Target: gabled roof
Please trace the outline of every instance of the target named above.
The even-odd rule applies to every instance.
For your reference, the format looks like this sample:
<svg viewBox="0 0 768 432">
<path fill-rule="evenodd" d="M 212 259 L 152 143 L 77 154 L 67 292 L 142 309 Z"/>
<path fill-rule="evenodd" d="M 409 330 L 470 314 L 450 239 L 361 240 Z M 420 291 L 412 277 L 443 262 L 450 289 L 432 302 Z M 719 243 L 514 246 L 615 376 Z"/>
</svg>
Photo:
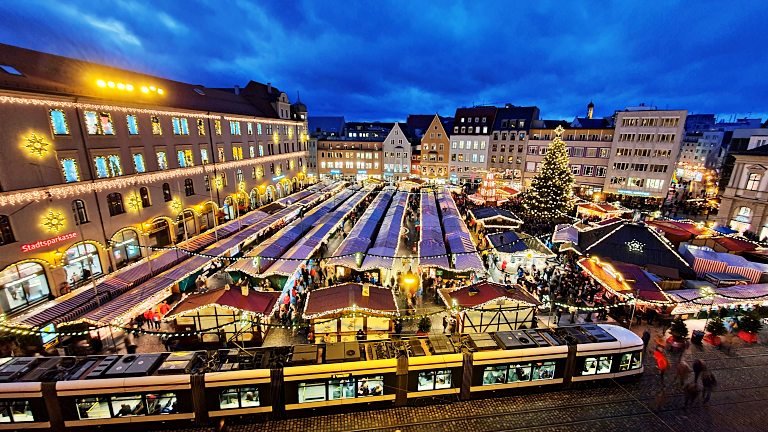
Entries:
<svg viewBox="0 0 768 432">
<path fill-rule="evenodd" d="M 492 245 L 500 252 L 509 253 L 521 252 L 529 250 L 534 251 L 542 255 L 554 257 L 556 255 L 548 249 L 538 238 L 522 233 L 519 234 L 512 231 L 506 231 L 506 232 L 487 235 Z"/>
<path fill-rule="evenodd" d="M 228 309 L 249 312 L 263 317 L 267 317 L 271 316 L 277 306 L 277 303 L 281 295 L 281 291 L 256 291 L 249 288 L 248 295 L 244 296 L 239 288 L 235 287 L 230 289 L 225 287 L 200 294 L 192 294 L 182 299 L 168 314 L 166 318 L 168 320 L 172 319 L 178 316 L 188 315 L 196 310 L 210 306 L 219 306 Z"/>
<path fill-rule="evenodd" d="M 406 123 L 407 127 L 416 138 L 421 138 L 431 124 L 436 114 L 412 114 L 407 117 Z"/>
<path fill-rule="evenodd" d="M 524 125 L 523 129 L 528 130 L 530 129 L 533 121 L 539 118 L 539 108 L 535 106 L 524 107 L 520 106 L 509 105 L 498 109 L 497 108 L 496 116 L 492 130 L 497 131 L 502 130 L 519 129 L 515 126 L 510 126 L 507 121 L 503 126 L 502 124 L 504 120 L 524 120 Z"/>
<path fill-rule="evenodd" d="M 237 95 L 233 89 L 216 89 L 172 80 L 128 70 L 45 53 L 4 44 L 0 44 L 0 64 L 12 66 L 23 75 L 15 75 L 0 71 L 0 88 L 4 89 L 85 98 L 136 105 L 141 104 L 199 111 L 236 114 L 272 118 L 278 117 L 269 99 L 265 101 L 267 86 L 252 81 Z M 134 91 L 125 91 L 109 88 L 102 88 L 97 85 L 98 80 L 110 81 L 129 84 L 134 87 Z M 153 86 L 163 90 L 163 94 L 151 91 L 147 93 L 140 91 L 141 86 Z"/>
<path fill-rule="evenodd" d="M 479 307 L 497 300 L 498 299 L 505 299 L 518 302 L 532 306 L 540 303 L 534 296 L 519 285 L 514 285 L 506 286 L 493 282 L 483 281 L 472 285 L 456 288 L 452 288 L 438 289 L 444 304 L 448 307 L 453 307 L 455 300 L 455 305 L 462 308 L 468 308 Z"/>
<path fill-rule="evenodd" d="M 502 218 L 509 220 L 511 222 L 522 223 L 522 220 L 515 215 L 511 212 L 505 209 L 497 207 L 489 206 L 484 206 L 482 207 L 478 207 L 471 210 L 470 211 L 473 217 L 477 220 L 491 219 Z"/>
<path fill-rule="evenodd" d="M 642 300 L 659 301 L 663 302 L 668 300 L 664 295 L 657 283 L 640 267 L 636 265 L 617 262 L 598 261 L 593 258 L 583 258 L 577 263 L 598 282 L 607 289 L 621 295 L 635 295 Z"/>
<path fill-rule="evenodd" d="M 361 315 L 374 315 L 395 316 L 400 315 L 393 290 L 382 287 L 369 285 L 369 296 L 363 296 L 363 284 L 355 283 L 345 283 L 310 291 L 307 297 L 303 315 L 305 319 L 312 319 L 352 312 Z"/>
<path fill-rule="evenodd" d="M 653 264 L 677 268 L 683 278 L 694 277 L 694 273 L 690 266 L 668 241 L 654 230 L 645 224 L 623 223 L 618 223 L 590 231 L 603 230 L 609 230 L 604 236 L 595 240 L 589 245 L 582 243 L 580 234 L 579 246 L 587 255 L 596 256 L 601 259 L 608 258 L 615 261 L 643 266 Z"/>
</svg>

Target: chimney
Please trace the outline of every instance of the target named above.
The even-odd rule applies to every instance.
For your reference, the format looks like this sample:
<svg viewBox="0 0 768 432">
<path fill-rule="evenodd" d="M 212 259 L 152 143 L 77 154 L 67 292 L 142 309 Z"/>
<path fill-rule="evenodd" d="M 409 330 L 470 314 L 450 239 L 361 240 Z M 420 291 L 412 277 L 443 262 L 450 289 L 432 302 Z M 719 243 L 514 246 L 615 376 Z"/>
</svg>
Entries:
<svg viewBox="0 0 768 432">
<path fill-rule="evenodd" d="M 239 95 L 240 93 L 240 89 L 239 85 L 234 85 L 234 93 L 235 95 Z"/>
<path fill-rule="evenodd" d="M 592 120 L 593 116 L 594 105 L 592 101 L 591 100 L 587 107 L 587 118 Z"/>
<path fill-rule="evenodd" d="M 273 93 L 272 92 L 272 87 L 271 82 L 268 82 L 267 85 L 267 89 L 269 94 Z"/>
</svg>

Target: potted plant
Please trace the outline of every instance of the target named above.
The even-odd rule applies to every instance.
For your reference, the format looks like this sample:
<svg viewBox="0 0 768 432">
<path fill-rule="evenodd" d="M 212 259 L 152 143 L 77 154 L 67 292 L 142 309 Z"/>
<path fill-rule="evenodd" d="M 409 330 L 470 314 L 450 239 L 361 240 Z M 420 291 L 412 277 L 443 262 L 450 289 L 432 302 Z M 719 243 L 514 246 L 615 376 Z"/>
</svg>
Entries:
<svg viewBox="0 0 768 432">
<path fill-rule="evenodd" d="M 420 319 L 418 323 L 418 334 L 423 335 L 428 334 L 431 328 L 431 320 L 430 318 L 425 316 Z"/>
<path fill-rule="evenodd" d="M 738 320 L 739 331 L 738 336 L 746 342 L 753 343 L 757 343 L 757 334 L 763 326 L 758 315 L 753 311 L 749 312 L 745 312 Z"/>
<path fill-rule="evenodd" d="M 688 336 L 689 332 L 687 326 L 683 320 L 681 316 L 677 316 L 672 322 L 669 330 L 670 336 L 667 342 L 672 346 L 677 349 L 683 348 L 685 345 L 685 340 Z"/>
<path fill-rule="evenodd" d="M 724 335 L 727 331 L 724 324 L 722 320 L 718 315 L 710 320 L 707 324 L 705 329 L 708 333 L 705 335 L 704 340 L 713 345 L 719 347 L 721 343 L 721 339 L 720 336 Z"/>
</svg>

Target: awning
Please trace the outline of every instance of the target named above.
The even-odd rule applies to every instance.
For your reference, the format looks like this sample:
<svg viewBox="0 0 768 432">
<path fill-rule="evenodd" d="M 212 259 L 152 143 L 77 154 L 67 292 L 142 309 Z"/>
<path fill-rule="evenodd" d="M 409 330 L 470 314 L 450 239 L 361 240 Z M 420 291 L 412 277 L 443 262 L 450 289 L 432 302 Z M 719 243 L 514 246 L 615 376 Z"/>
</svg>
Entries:
<svg viewBox="0 0 768 432">
<path fill-rule="evenodd" d="M 268 317 L 272 315 L 278 306 L 278 301 L 281 295 L 281 291 L 258 291 L 248 288 L 248 294 L 244 296 L 241 289 L 237 287 L 228 288 L 224 287 L 219 289 L 199 294 L 193 294 L 185 297 L 171 309 L 163 320 L 169 321 L 181 316 L 188 315 L 207 307 L 216 306 L 240 312 L 244 311 L 262 317 Z"/>
<path fill-rule="evenodd" d="M 727 226 L 721 225 L 714 228 L 714 231 L 718 231 L 717 232 L 725 235 L 734 234 L 739 232 Z"/>
</svg>

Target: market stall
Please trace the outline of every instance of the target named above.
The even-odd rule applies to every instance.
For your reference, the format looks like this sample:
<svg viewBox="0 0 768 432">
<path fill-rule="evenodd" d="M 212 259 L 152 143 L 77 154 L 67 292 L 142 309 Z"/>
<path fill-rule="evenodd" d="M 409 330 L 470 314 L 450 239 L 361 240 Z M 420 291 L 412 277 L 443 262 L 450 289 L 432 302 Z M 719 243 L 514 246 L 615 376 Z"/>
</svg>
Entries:
<svg viewBox="0 0 768 432">
<path fill-rule="evenodd" d="M 493 234 L 487 236 L 491 246 L 498 257 L 499 266 L 507 271 L 508 268 L 516 269 L 520 267 L 529 270 L 533 267 L 540 269 L 544 269 L 547 264 L 547 260 L 556 256 L 542 241 L 535 237 L 522 233 L 517 233 L 513 231 L 509 231 L 501 233 Z"/>
<path fill-rule="evenodd" d="M 175 321 L 177 329 L 184 329 L 188 331 L 194 331 L 208 329 L 216 329 L 201 335 L 201 342 L 220 344 L 222 335 L 227 341 L 234 340 L 245 345 L 254 346 L 260 346 L 267 334 L 272 317 L 279 305 L 278 301 L 281 295 L 280 291 L 256 291 L 245 286 L 240 287 L 228 285 L 222 288 L 206 292 L 186 296 L 170 310 L 164 319 L 166 321 Z"/>
<path fill-rule="evenodd" d="M 445 288 L 439 290 L 440 297 L 458 324 L 457 332 L 462 333 L 481 333 L 517 330 L 523 328 L 535 328 L 537 324 L 535 314 L 536 308 L 539 303 L 536 297 L 519 285 L 511 285 L 507 286 L 488 281 L 484 281 L 472 285 L 456 288 Z"/>
<path fill-rule="evenodd" d="M 399 316 L 399 311 L 393 290 L 368 284 L 350 283 L 345 283 L 310 291 L 307 297 L 302 317 L 310 322 L 310 329 L 316 343 L 325 342 L 341 342 L 358 340 L 361 331 L 367 340 L 387 339 L 393 328 L 393 320 Z"/>
<path fill-rule="evenodd" d="M 485 206 L 472 209 L 469 212 L 472 219 L 472 223 L 476 224 L 487 232 L 492 232 L 512 230 L 516 230 L 520 228 L 523 222 L 520 218 L 508 210 L 496 207 L 489 207 Z"/>
</svg>

